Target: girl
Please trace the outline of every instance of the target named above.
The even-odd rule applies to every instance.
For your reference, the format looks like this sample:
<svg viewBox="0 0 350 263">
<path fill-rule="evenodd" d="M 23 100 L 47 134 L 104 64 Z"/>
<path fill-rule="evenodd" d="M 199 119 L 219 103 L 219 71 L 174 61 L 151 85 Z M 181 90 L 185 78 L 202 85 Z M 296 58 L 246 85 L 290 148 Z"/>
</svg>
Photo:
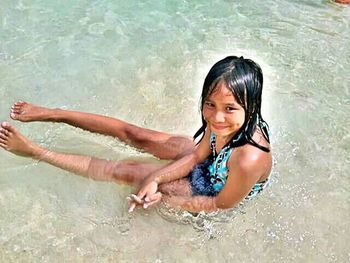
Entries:
<svg viewBox="0 0 350 263">
<path fill-rule="evenodd" d="M 59 153 L 45 149 L 27 139 L 8 123 L 2 122 L 0 130 L 0 146 L 15 154 L 43 161 L 55 166 L 95 180 L 105 180 L 128 184 L 139 188 L 138 194 L 130 197 L 130 212 L 138 205 L 145 208 L 162 200 L 170 205 L 194 212 L 204 211 L 209 212 L 233 207 L 245 198 L 251 198 L 261 191 L 267 184 L 272 164 L 268 132 L 268 126 L 261 116 L 261 99 L 263 83 L 263 76 L 260 67 L 252 60 L 230 56 L 214 64 L 205 79 L 201 97 L 202 126 L 195 135 L 193 139 L 200 138 L 196 146 L 191 139 L 142 128 L 133 125 L 120 120 L 93 114 L 39 107 L 19 100 L 11 109 L 11 118 L 22 122 L 40 121 L 63 122 L 93 132 L 113 136 L 133 146 L 146 151 L 161 159 L 169 159 L 173 161 L 166 165 L 153 164 L 134 161 L 109 161 L 86 156 Z"/>
</svg>

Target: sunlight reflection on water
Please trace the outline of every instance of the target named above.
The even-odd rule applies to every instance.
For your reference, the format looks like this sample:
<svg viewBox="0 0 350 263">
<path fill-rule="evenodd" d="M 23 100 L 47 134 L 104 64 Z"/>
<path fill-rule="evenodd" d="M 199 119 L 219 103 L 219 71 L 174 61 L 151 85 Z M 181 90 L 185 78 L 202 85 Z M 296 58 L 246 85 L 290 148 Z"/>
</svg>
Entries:
<svg viewBox="0 0 350 263">
<path fill-rule="evenodd" d="M 350 8 L 327 1 L 256 1 L 232 2 L 219 0 L 211 2 L 189 1 L 128 2 L 104 0 L 100 1 L 5 1 L 0 8 L 0 68 L 1 88 L 0 120 L 8 119 L 8 110 L 15 101 L 20 99 L 47 106 L 93 112 L 117 117 L 150 128 L 191 136 L 201 123 L 198 108 L 200 89 L 207 71 L 214 62 L 226 55 L 243 55 L 257 61 L 262 67 L 265 78 L 263 101 L 263 115 L 271 127 L 273 151 L 276 162 L 273 174 L 273 184 L 257 198 L 241 207 L 216 215 L 178 213 L 163 207 L 128 215 L 125 197 L 133 190 L 128 187 L 86 180 L 41 163 L 35 163 L 0 151 L 0 260 L 6 262 L 30 261 L 57 262 L 62 258 L 87 262 L 110 261 L 131 262 L 136 258 L 143 262 L 177 262 L 178 257 L 187 253 L 187 262 L 273 262 L 277 261 L 290 262 L 349 262 L 349 220 L 342 220 L 348 217 L 350 185 L 348 178 L 350 148 L 348 114 L 350 110 L 350 63 L 349 34 Z M 91 134 L 61 124 L 39 123 L 22 124 L 13 122 L 23 133 L 44 146 L 61 151 L 90 155 L 111 159 L 137 159 L 158 161 L 111 138 Z"/>
</svg>

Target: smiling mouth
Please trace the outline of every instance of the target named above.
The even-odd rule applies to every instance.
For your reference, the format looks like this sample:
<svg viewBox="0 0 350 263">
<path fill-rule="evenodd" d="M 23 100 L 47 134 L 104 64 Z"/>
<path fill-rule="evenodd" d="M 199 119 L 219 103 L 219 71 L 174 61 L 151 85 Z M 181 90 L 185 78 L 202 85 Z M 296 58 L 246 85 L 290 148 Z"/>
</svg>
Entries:
<svg viewBox="0 0 350 263">
<path fill-rule="evenodd" d="M 218 125 L 212 124 L 212 127 L 217 130 L 222 130 L 227 128 L 229 126 Z"/>
</svg>

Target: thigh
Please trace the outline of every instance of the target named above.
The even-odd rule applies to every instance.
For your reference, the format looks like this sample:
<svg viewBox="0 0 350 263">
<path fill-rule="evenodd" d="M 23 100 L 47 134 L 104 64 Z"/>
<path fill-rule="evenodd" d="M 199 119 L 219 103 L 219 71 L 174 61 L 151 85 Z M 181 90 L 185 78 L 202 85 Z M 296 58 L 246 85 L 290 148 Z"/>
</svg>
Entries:
<svg viewBox="0 0 350 263">
<path fill-rule="evenodd" d="M 187 137 L 178 135 L 174 135 L 166 133 L 139 127 L 137 126 L 131 125 L 127 127 L 127 137 L 130 141 L 128 143 L 153 155 L 161 159 L 175 160 L 180 158 L 185 155 L 191 152 L 195 149 L 195 144 L 192 138 Z"/>
<path fill-rule="evenodd" d="M 115 168 L 115 172 L 113 174 L 113 182 L 120 183 L 138 187 L 148 175 L 164 167 L 166 164 L 157 164 L 153 163 L 143 162 L 128 160 L 118 161 L 118 162 Z"/>
<path fill-rule="evenodd" d="M 188 179 L 187 178 L 183 178 L 178 180 L 163 184 L 159 186 L 159 191 L 164 194 L 168 195 L 179 196 L 183 196 L 188 197 L 192 196 L 192 192 L 190 184 Z"/>
<path fill-rule="evenodd" d="M 147 176 L 156 171 L 163 168 L 167 164 L 158 164 L 134 161 L 126 160 L 124 161 L 119 161 L 117 167 L 117 173 L 113 176 L 113 180 L 117 183 L 121 183 L 136 187 L 139 187 L 140 185 Z M 190 184 L 187 177 L 159 185 L 159 191 L 164 194 L 170 195 L 185 196 L 192 196 L 192 192 Z"/>
<path fill-rule="evenodd" d="M 174 135 L 149 129 L 140 127 L 125 121 L 115 118 L 94 114 L 74 111 L 60 110 L 54 110 L 55 117 L 49 117 L 54 121 L 61 122 L 93 132 L 115 137 L 124 142 L 135 147 L 150 153 L 155 156 L 161 159 L 177 159 L 194 149 L 194 144 L 193 139 L 183 136 Z"/>
</svg>

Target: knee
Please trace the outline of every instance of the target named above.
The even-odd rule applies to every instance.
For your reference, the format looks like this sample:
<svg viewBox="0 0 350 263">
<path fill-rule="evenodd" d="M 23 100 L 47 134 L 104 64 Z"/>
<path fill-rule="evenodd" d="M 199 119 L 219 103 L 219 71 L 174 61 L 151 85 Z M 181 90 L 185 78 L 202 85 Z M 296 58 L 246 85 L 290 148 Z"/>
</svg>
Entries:
<svg viewBox="0 0 350 263">
<path fill-rule="evenodd" d="M 176 155 L 175 160 L 181 159 L 183 157 L 187 155 L 192 153 L 195 149 L 195 144 L 193 140 L 189 138 L 183 137 L 181 137 L 177 145 L 180 149 L 179 153 Z"/>
<path fill-rule="evenodd" d="M 132 181 L 133 181 L 133 172 L 137 166 L 135 165 L 138 164 L 134 161 L 120 161 L 122 162 L 118 162 L 112 167 L 111 168 L 112 172 L 111 173 L 114 180 L 120 182 L 128 183 Z"/>
<path fill-rule="evenodd" d="M 118 162 L 118 165 L 116 165 L 114 170 L 115 170 L 114 174 L 116 178 L 116 179 L 120 177 L 123 178 L 129 177 L 136 173 L 139 169 L 139 165 L 140 165 L 138 162 L 130 160 L 126 160 L 128 161 L 124 161 Z"/>
<path fill-rule="evenodd" d="M 131 124 L 132 125 L 128 125 L 125 129 L 125 132 L 126 140 L 129 140 L 131 144 L 138 143 L 142 143 L 150 139 L 146 137 L 146 136 L 142 129 L 138 127 Z"/>
<path fill-rule="evenodd" d="M 171 183 L 167 183 L 165 184 L 161 184 L 158 186 L 158 190 L 163 194 L 169 195 L 172 194 L 171 189 Z"/>
<path fill-rule="evenodd" d="M 162 184 L 158 186 L 158 190 L 163 194 L 177 196 L 189 197 L 192 196 L 192 191 L 190 187 L 190 185 L 187 179 L 182 179 L 174 181 L 168 183 Z"/>
</svg>

